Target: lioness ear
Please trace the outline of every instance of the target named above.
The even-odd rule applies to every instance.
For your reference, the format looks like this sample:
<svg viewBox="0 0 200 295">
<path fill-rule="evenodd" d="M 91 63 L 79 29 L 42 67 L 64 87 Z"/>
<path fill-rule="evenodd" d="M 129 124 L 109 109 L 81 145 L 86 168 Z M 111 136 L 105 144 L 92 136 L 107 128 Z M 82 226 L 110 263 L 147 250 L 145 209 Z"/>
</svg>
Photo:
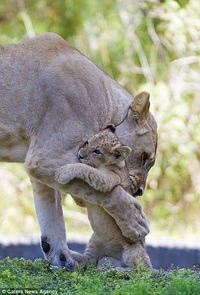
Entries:
<svg viewBox="0 0 200 295">
<path fill-rule="evenodd" d="M 141 93 L 135 96 L 134 99 L 134 100 L 131 105 L 131 110 L 134 112 L 138 113 L 142 118 L 142 119 L 146 119 L 147 118 L 148 110 L 149 112 L 150 103 L 149 98 L 150 100 L 150 94 L 147 92 L 141 92 Z"/>
<path fill-rule="evenodd" d="M 133 101 L 130 107 L 129 114 L 128 112 L 128 117 L 129 121 L 134 121 L 136 124 L 136 130 L 137 134 L 141 135 L 146 133 L 147 131 L 148 133 L 148 124 L 146 120 L 148 115 L 150 104 L 150 100 L 149 102 L 150 96 L 151 95 L 147 92 L 141 92 L 141 93 L 135 96 Z"/>
<path fill-rule="evenodd" d="M 114 155 L 115 159 L 119 159 L 120 161 L 124 160 L 127 156 L 129 156 L 132 151 L 132 149 L 130 147 L 126 146 L 119 146 L 121 147 L 116 147 L 111 150 L 112 154 Z"/>
</svg>

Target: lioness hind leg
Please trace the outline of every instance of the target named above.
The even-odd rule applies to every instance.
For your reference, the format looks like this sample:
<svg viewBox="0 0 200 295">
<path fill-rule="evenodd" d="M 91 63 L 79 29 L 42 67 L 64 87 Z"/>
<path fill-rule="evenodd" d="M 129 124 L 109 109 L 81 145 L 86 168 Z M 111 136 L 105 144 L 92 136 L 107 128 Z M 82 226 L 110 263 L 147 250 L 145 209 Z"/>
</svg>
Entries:
<svg viewBox="0 0 200 295">
<path fill-rule="evenodd" d="M 73 271 L 78 264 L 71 254 L 66 242 L 66 236 L 61 203 L 61 198 L 60 193 L 34 180 L 32 180 L 33 191 L 36 211 L 38 218 L 41 230 L 41 247 L 43 251 L 45 259 L 47 259 L 51 263 L 56 266 L 65 267 L 67 271 Z"/>
</svg>

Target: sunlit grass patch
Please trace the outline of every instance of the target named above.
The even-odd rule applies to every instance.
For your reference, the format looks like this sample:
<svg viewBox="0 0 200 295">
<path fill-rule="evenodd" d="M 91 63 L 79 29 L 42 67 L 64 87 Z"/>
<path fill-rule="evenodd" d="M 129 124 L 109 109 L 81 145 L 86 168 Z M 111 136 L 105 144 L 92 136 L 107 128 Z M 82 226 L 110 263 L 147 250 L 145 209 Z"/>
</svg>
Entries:
<svg viewBox="0 0 200 295">
<path fill-rule="evenodd" d="M 174 270 L 166 272 L 162 271 L 156 272 L 152 272 L 141 270 L 133 271 L 118 271 L 111 268 L 104 272 L 99 270 L 94 267 L 88 267 L 87 269 L 81 268 L 77 271 L 72 273 L 67 273 L 65 270 L 51 267 L 48 262 L 37 259 L 33 263 L 29 260 L 19 259 L 11 259 L 7 258 L 0 261 L 0 288 L 3 289 L 7 288 L 18 289 L 26 289 L 44 290 L 48 289 L 57 291 L 57 294 L 74 294 L 78 295 L 91 294 L 113 294 L 117 295 L 121 294 L 148 295 L 186 295 L 200 295 L 200 274 L 198 271 L 186 269 Z"/>
</svg>

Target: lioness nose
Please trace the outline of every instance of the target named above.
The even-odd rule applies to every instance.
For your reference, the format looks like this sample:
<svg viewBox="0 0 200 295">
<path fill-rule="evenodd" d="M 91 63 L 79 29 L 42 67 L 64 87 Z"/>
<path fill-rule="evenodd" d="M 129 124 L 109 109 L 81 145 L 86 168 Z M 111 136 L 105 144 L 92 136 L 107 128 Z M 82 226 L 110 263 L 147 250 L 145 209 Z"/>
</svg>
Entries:
<svg viewBox="0 0 200 295">
<path fill-rule="evenodd" d="M 139 188 L 135 194 L 137 196 L 142 196 L 144 191 L 142 188 Z"/>
</svg>

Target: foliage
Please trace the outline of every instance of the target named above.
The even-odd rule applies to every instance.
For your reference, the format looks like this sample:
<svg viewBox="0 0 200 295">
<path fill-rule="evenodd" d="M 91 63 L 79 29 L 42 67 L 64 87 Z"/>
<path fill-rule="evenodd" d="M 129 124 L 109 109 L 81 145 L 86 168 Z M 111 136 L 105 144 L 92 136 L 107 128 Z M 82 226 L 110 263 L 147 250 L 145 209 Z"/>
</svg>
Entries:
<svg viewBox="0 0 200 295">
<path fill-rule="evenodd" d="M 67 273 L 64 269 L 52 268 L 47 262 L 38 259 L 33 262 L 29 260 L 19 259 L 12 259 L 7 258 L 0 261 L 0 289 L 25 289 L 25 288 L 33 290 L 56 290 L 58 294 L 95 294 L 109 294 L 118 295 L 123 294 L 146 295 L 183 295 L 181 294 L 190 295 L 200 295 L 200 274 L 196 271 L 183 269 L 170 271 L 168 272 L 161 271 L 153 273 L 143 270 L 121 271 L 111 268 L 104 272 L 100 271 L 94 267 L 88 267 L 87 270 L 81 268 L 77 271 L 73 273 Z M 52 292 L 47 294 L 57 294 Z M 6 293 L 10 295 L 15 293 Z"/>
<path fill-rule="evenodd" d="M 199 181 L 200 171 L 200 102 L 199 97 L 200 83 L 200 40 L 199 36 L 200 28 L 200 9 L 199 2 L 195 0 L 145 0 L 138 1 L 124 0 L 104 0 L 100 1 L 86 0 L 38 0 L 34 1 L 26 0 L 0 0 L 0 43 L 14 42 L 47 31 L 54 31 L 61 35 L 70 43 L 78 48 L 123 85 L 130 92 L 135 94 L 141 90 L 150 90 L 152 110 L 156 117 L 159 129 L 159 137 L 157 162 L 150 175 L 147 189 L 143 201 L 144 207 L 154 227 L 162 230 L 167 230 L 171 233 L 176 229 L 179 233 L 187 230 L 193 234 L 199 228 L 200 194 L 200 185 Z M 21 172 L 21 168 L 7 168 L 1 171 L 17 170 L 17 178 L 10 187 L 10 196 L 14 194 L 25 195 L 26 191 L 30 195 L 29 183 L 27 190 L 18 192 Z M 13 204 L 22 202 L 21 212 L 32 221 L 33 212 L 28 201 L 23 197 L 18 199 L 14 198 Z M 10 209 L 8 200 L 3 200 L 3 212 Z M 23 178 L 23 182 L 27 184 L 27 179 Z"/>
</svg>

